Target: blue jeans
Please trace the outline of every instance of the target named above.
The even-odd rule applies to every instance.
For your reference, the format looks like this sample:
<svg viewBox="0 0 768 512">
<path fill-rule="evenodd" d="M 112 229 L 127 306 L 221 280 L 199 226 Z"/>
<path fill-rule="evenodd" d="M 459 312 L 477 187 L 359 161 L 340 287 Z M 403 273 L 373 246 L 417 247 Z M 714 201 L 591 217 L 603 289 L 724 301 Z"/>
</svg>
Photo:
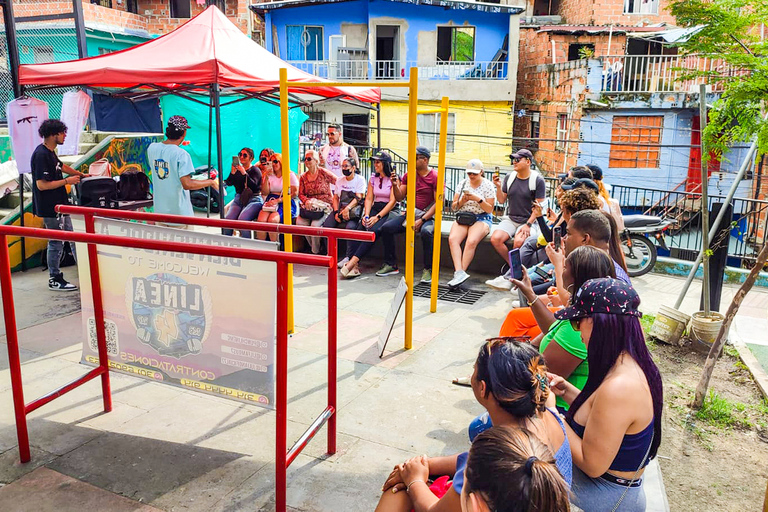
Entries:
<svg viewBox="0 0 768 512">
<path fill-rule="evenodd" d="M 622 500 L 616 512 L 641 512 L 646 510 L 646 499 L 642 485 L 630 488 L 601 478 L 590 478 L 574 465 L 573 470 L 573 480 L 571 488 L 572 493 L 571 501 L 583 510 L 593 512 L 611 512 L 619 501 Z"/>
<path fill-rule="evenodd" d="M 50 277 L 55 277 L 62 275 L 59 266 L 64 248 L 64 241 L 50 239 L 47 245 L 47 263 Z M 73 231 L 73 228 L 70 216 L 61 214 L 56 217 L 43 217 L 44 226 L 48 229 L 66 231 Z M 75 243 L 71 243 L 72 252 L 76 259 Z"/>
<path fill-rule="evenodd" d="M 397 266 L 396 248 L 394 236 L 396 234 L 405 232 L 406 228 L 402 225 L 406 218 L 405 214 L 390 216 L 381 229 L 381 234 L 384 246 L 384 262 L 396 268 Z M 424 269 L 431 269 L 432 265 L 433 242 L 434 230 L 434 220 L 431 219 L 423 223 L 419 232 L 422 241 Z"/>
<path fill-rule="evenodd" d="M 263 201 L 261 196 L 255 195 L 247 205 L 243 206 L 240 202 L 240 194 L 236 194 L 227 214 L 225 219 L 233 220 L 248 221 L 252 221 L 257 218 L 260 211 L 263 205 Z M 240 236 L 244 238 L 252 238 L 251 231 L 240 230 Z M 233 235 L 233 229 L 224 229 L 223 234 L 229 237 Z"/>
</svg>

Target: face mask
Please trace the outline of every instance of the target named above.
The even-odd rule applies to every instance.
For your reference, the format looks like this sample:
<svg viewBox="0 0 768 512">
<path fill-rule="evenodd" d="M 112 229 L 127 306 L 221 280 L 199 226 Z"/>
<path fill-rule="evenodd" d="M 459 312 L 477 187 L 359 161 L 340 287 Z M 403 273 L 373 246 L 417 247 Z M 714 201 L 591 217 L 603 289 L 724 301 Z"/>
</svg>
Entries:
<svg viewBox="0 0 768 512">
<path fill-rule="evenodd" d="M 350 168 L 342 168 L 342 171 L 345 176 L 350 176 L 352 173 L 353 175 L 353 170 Z"/>
</svg>

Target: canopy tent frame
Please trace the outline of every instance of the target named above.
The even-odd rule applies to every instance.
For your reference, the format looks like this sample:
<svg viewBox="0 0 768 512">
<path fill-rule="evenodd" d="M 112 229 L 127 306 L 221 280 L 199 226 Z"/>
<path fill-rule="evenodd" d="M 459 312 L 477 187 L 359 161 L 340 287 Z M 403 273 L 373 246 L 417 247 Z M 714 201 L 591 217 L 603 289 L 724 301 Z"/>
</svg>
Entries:
<svg viewBox="0 0 768 512">
<path fill-rule="evenodd" d="M 281 60 L 250 39 L 231 23 L 217 7 L 212 5 L 188 22 L 175 30 L 158 38 L 115 53 L 63 62 L 23 65 L 19 67 L 19 80 L 22 93 L 72 87 L 83 87 L 107 96 L 132 100 L 149 99 L 166 95 L 175 95 L 209 108 L 209 173 L 210 177 L 214 116 L 216 121 L 216 147 L 219 190 L 223 190 L 221 115 L 221 108 L 251 99 L 257 99 L 280 108 L 280 80 L 268 73 L 278 70 L 290 70 L 295 86 L 290 97 L 293 104 L 290 108 L 315 105 L 311 98 L 303 98 L 296 94 L 306 94 L 317 98 L 317 102 L 335 99 L 370 108 L 369 103 L 380 103 L 380 90 L 376 88 L 324 86 L 329 81 L 302 71 Z M 143 59 L 148 55 L 170 55 L 186 47 L 184 43 L 191 40 L 206 45 L 207 55 L 187 52 L 185 62 L 173 61 L 173 69 L 155 65 L 163 60 L 156 58 L 148 65 Z M 252 61 L 242 62 L 243 48 L 253 51 L 261 65 L 254 67 Z M 177 81 L 180 75 L 188 76 L 197 74 L 199 80 Z M 136 76 L 154 77 L 156 79 L 132 83 Z M 222 103 L 222 96 L 243 96 Z M 194 97 L 196 93 L 209 95 L 207 100 Z M 224 205 L 220 203 L 219 214 L 224 217 Z M 146 68 L 137 70 L 136 59 Z"/>
</svg>

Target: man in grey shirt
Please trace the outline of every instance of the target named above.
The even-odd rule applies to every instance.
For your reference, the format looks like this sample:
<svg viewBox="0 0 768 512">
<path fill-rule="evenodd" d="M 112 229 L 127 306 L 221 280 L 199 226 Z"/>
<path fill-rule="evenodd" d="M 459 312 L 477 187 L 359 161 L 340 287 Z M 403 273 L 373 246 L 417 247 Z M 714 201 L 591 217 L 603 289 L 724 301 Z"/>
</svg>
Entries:
<svg viewBox="0 0 768 512">
<path fill-rule="evenodd" d="M 508 174 L 502 182 L 499 176 L 494 176 L 493 180 L 496 187 L 496 198 L 501 203 L 507 202 L 506 214 L 492 233 L 491 242 L 494 248 L 504 261 L 508 262 L 508 251 L 507 242 L 512 239 L 514 248 L 519 248 L 528 237 L 537 236 L 539 232 L 532 206 L 534 200 L 540 203 L 544 201 L 546 194 L 546 184 L 543 178 L 536 172 L 531 169 L 533 154 L 528 149 L 522 149 L 510 155 L 515 173 L 514 178 Z M 511 283 L 503 274 L 485 283 L 496 289 L 511 290 Z M 529 180 L 535 180 L 535 184 L 531 184 Z"/>
</svg>

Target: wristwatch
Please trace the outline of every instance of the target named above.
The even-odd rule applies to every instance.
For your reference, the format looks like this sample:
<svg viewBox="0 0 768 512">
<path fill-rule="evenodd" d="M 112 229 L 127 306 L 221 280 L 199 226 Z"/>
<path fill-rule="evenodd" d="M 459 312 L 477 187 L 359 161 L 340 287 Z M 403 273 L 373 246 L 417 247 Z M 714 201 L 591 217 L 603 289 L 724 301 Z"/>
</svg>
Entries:
<svg viewBox="0 0 768 512">
<path fill-rule="evenodd" d="M 532 227 L 532 223 L 530 222 L 526 222 L 526 224 L 529 228 Z"/>
</svg>

